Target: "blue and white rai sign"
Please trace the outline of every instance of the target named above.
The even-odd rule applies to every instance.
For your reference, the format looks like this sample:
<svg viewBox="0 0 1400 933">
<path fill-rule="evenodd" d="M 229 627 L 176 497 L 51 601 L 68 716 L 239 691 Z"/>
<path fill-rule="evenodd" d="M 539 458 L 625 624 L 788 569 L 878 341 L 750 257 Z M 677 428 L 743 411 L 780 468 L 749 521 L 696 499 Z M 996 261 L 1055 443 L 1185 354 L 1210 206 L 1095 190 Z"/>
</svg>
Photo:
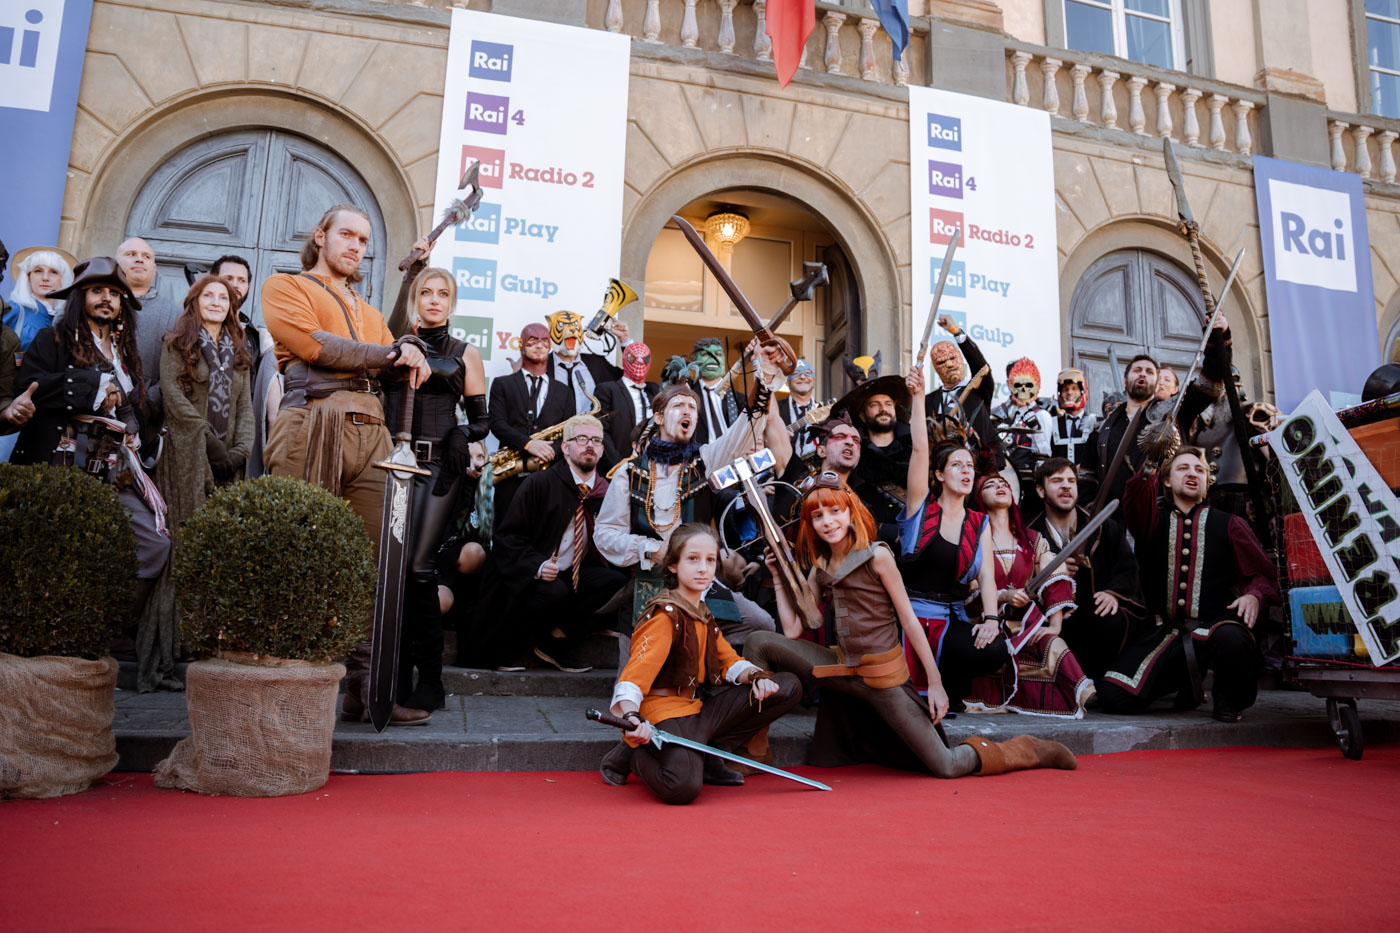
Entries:
<svg viewBox="0 0 1400 933">
<path fill-rule="evenodd" d="M 1367 374 L 1379 364 L 1379 347 L 1363 187 L 1360 176 L 1257 156 L 1253 159 L 1264 263 L 1270 337 L 1277 404 L 1287 412 L 1316 388 L 1334 409 L 1359 402 L 1361 385 Z"/>
<path fill-rule="evenodd" d="M 12 253 L 31 245 L 53 245 L 57 242 L 79 88 L 93 0 L 0 0 L 0 139 L 7 141 L 0 148 L 0 202 L 5 208 L 0 227 L 0 238 Z M 7 293 L 13 283 L 7 282 L 0 289 Z"/>
</svg>

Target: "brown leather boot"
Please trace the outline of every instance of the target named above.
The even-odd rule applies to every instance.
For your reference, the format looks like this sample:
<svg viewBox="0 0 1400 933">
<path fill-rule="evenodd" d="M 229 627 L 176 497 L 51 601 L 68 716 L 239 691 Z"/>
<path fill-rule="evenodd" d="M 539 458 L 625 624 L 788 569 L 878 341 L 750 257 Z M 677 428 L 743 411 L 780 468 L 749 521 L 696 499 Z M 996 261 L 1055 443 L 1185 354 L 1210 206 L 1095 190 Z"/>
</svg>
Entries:
<svg viewBox="0 0 1400 933">
<path fill-rule="evenodd" d="M 765 726 L 757 732 L 742 746 L 733 750 L 752 760 L 771 765 L 772 761 L 772 752 L 769 740 L 769 727 Z M 734 762 L 727 762 L 726 767 L 745 776 L 762 773 L 759 769 Z"/>
<path fill-rule="evenodd" d="M 1001 743 L 994 743 L 980 736 L 970 737 L 961 743 L 972 747 L 979 757 L 979 767 L 974 773 L 983 776 L 988 776 L 1014 771 L 1049 767 L 1066 770 L 1077 769 L 1077 760 L 1071 751 L 1060 743 L 1027 735 L 1022 735 Z"/>
</svg>

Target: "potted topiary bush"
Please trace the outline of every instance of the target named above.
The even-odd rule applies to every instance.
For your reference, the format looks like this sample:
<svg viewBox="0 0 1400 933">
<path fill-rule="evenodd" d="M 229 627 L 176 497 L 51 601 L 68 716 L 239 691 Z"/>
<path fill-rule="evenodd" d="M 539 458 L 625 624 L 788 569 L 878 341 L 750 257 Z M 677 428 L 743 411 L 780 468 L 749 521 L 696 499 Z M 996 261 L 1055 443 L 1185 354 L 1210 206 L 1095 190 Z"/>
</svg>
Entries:
<svg viewBox="0 0 1400 933">
<path fill-rule="evenodd" d="M 112 488 L 77 469 L 0 463 L 0 606 L 0 799 L 52 797 L 82 791 L 109 772 L 118 761 L 112 727 L 118 663 L 108 655 L 109 642 L 127 620 L 137 568 L 136 543 L 125 512 Z"/>
<path fill-rule="evenodd" d="M 183 640 L 203 658 L 190 665 L 185 681 L 191 732 L 155 770 L 156 785 L 213 794 L 273 796 L 310 792 L 322 786 L 328 777 L 339 683 L 346 669 L 334 660 L 367 638 L 376 584 L 376 570 L 364 524 L 343 499 L 300 479 L 266 476 L 217 490 L 181 528 L 171 567 Z"/>
</svg>

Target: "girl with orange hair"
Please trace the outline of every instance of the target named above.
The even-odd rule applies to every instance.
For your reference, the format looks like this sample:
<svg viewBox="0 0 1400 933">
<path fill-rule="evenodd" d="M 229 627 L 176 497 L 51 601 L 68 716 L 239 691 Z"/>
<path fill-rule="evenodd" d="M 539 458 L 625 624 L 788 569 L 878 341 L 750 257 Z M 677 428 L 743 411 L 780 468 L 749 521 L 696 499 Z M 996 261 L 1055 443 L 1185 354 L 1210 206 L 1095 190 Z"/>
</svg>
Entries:
<svg viewBox="0 0 1400 933">
<path fill-rule="evenodd" d="M 874 518 L 850 489 L 833 473 L 823 473 L 803 498 L 797 548 L 799 562 L 810 568 L 806 584 L 814 588 L 824 609 L 825 646 L 806 640 L 791 597 L 781 584 L 777 588 L 777 607 L 783 633 L 753 633 L 745 644 L 745 658 L 762 667 L 794 673 L 808 685 L 825 685 L 809 762 L 819 765 L 849 764 L 864 760 L 927 772 L 946 778 L 1040 767 L 1075 768 L 1075 757 L 1061 744 L 1023 736 L 998 744 L 977 736 L 950 748 L 939 724 L 948 709 L 948 699 L 923 625 L 913 609 L 893 553 L 886 544 L 877 540 Z M 923 669 L 928 683 L 927 702 L 915 691 L 905 653 L 906 644 Z M 916 402 L 922 402 L 921 376 L 909 377 Z"/>
</svg>

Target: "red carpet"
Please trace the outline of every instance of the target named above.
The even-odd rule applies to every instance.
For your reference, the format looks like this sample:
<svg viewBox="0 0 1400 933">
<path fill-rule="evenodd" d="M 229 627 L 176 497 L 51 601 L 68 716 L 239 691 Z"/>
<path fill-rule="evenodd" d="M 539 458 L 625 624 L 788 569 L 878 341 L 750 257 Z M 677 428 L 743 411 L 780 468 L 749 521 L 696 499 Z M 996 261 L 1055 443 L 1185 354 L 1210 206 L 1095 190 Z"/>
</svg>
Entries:
<svg viewBox="0 0 1400 933">
<path fill-rule="evenodd" d="M 635 783 L 612 789 L 593 773 L 465 773 L 335 777 L 317 794 L 269 800 L 211 798 L 154 788 L 148 775 L 115 775 L 93 792 L 56 800 L 0 803 L 0 930 L 144 930 L 746 929 L 755 931 L 948 929 L 1302 930 L 1393 928 L 1400 882 L 1394 859 L 1400 830 L 1400 747 L 1378 747 L 1351 763 L 1331 748 L 1142 752 L 1082 758 L 1079 772 L 1041 772 L 945 781 L 877 769 L 804 770 L 836 788 L 825 794 L 765 776 L 742 788 L 708 788 L 691 807 L 666 808 Z"/>
</svg>

